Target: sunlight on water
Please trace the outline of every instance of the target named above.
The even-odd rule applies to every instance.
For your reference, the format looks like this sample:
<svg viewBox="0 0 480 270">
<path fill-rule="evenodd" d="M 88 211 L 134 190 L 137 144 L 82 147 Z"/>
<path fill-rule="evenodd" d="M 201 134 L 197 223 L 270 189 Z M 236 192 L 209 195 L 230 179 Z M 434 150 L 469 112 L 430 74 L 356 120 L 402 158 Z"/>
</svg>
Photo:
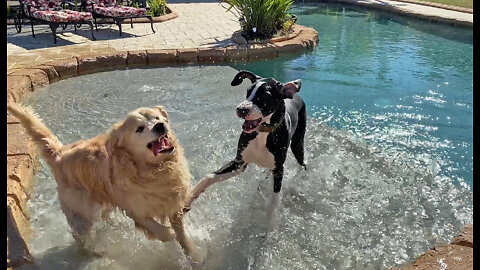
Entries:
<svg viewBox="0 0 480 270">
<path fill-rule="evenodd" d="M 423 155 L 393 148 L 386 151 L 358 136 L 327 126 L 328 122 L 309 118 L 305 143 L 308 171 L 301 170 L 290 152 L 287 160 L 279 214 L 272 230 L 267 229 L 266 213 L 272 191 L 271 173 L 252 165 L 240 176 L 212 187 L 197 200 L 188 215 L 188 229 L 204 258 L 204 269 L 382 269 L 401 264 L 414 258 L 437 244 L 448 242 L 466 224 L 472 222 L 472 192 L 466 184 L 454 184 L 452 179 L 439 174 L 434 160 L 427 153 Z M 185 151 L 195 182 L 205 175 L 215 170 L 234 157 L 242 123 L 235 115 L 234 107 L 245 98 L 246 83 L 232 88 L 229 83 L 237 72 L 229 67 L 192 67 L 137 69 L 93 74 L 61 81 L 35 93 L 28 102 L 64 143 L 98 135 L 125 116 L 127 112 L 141 106 L 165 105 L 170 114 L 174 130 Z M 39 264 L 46 269 L 178 269 L 186 265 L 182 251 L 177 242 L 162 243 L 148 240 L 139 232 L 134 230 L 133 222 L 118 212 L 96 227 L 90 248 L 104 255 L 95 257 L 75 243 L 58 203 L 55 183 L 45 165 L 35 176 L 35 192 L 29 202 L 33 229 L 32 252 Z"/>
</svg>

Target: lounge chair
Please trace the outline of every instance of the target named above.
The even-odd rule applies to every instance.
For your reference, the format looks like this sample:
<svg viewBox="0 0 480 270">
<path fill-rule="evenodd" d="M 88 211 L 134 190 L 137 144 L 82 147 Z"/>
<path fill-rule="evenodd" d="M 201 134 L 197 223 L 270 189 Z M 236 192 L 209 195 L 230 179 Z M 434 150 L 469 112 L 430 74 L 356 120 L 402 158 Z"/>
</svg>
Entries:
<svg viewBox="0 0 480 270">
<path fill-rule="evenodd" d="M 75 33 L 77 32 L 77 27 L 79 27 L 83 24 L 88 24 L 90 27 L 93 41 L 95 37 L 93 33 L 93 29 L 92 14 L 88 12 L 81 12 L 72 10 L 65 8 L 66 5 L 75 6 L 68 2 L 60 0 L 19 0 L 21 6 L 20 11 L 14 21 L 17 32 L 21 33 L 21 27 L 24 18 L 30 21 L 32 32 L 32 36 L 35 37 L 34 28 L 34 24 L 48 24 L 52 32 L 54 39 L 54 44 L 57 42 L 56 31 L 59 26 L 66 30 L 67 25 L 74 25 Z"/>
<path fill-rule="evenodd" d="M 133 18 L 147 18 L 150 22 L 152 31 L 155 33 L 152 16 L 147 14 L 145 8 L 139 8 L 124 6 L 117 4 L 116 0 L 83 0 L 82 4 L 85 10 L 92 13 L 94 20 L 96 30 L 98 31 L 97 22 L 97 18 L 107 18 L 112 19 L 119 28 L 120 36 L 122 36 L 122 22 L 127 19 L 130 19 L 131 26 L 133 29 Z"/>
</svg>

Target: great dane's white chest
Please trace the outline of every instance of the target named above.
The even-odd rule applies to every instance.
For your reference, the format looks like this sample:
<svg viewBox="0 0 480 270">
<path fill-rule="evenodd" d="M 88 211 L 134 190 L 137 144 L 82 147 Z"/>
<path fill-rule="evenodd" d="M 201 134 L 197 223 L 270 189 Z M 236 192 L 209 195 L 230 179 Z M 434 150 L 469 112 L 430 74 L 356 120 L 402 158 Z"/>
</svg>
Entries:
<svg viewBox="0 0 480 270">
<path fill-rule="evenodd" d="M 261 132 L 256 137 L 256 138 L 250 141 L 247 146 L 242 153 L 243 160 L 247 163 L 254 163 L 262 167 L 268 168 L 273 170 L 275 168 L 275 164 L 274 155 L 270 152 L 268 150 L 266 146 L 267 137 L 269 133 Z"/>
</svg>

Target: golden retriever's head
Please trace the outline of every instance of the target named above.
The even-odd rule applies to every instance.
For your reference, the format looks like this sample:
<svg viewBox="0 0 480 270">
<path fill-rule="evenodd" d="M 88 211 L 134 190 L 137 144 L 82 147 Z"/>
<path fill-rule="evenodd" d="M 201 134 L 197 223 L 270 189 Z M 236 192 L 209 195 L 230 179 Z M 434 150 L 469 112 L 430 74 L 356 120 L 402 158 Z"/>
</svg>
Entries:
<svg viewBox="0 0 480 270">
<path fill-rule="evenodd" d="M 131 154 L 138 158 L 151 159 L 160 155 L 173 154 L 175 150 L 176 141 L 170 127 L 168 114 L 163 106 L 157 106 L 154 108 L 140 108 L 133 111 L 128 114 L 126 120 L 122 123 L 116 125 L 112 134 L 116 141 L 116 145 L 125 149 Z"/>
</svg>

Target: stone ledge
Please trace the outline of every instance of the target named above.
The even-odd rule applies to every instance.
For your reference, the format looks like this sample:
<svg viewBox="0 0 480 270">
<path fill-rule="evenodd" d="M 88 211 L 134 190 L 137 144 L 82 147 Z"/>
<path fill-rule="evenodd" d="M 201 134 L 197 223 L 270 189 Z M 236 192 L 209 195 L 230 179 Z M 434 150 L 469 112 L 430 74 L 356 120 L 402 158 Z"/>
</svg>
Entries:
<svg viewBox="0 0 480 270">
<path fill-rule="evenodd" d="M 9 205 L 8 196 L 7 199 L 7 268 L 12 267 L 12 268 L 19 267 L 26 264 L 33 264 L 34 260 L 29 251 L 29 249 L 25 241 L 25 238 L 18 227 L 18 222 L 17 222 L 20 218 L 15 217 L 14 213 L 14 209 Z"/>
<path fill-rule="evenodd" d="M 428 270 L 437 269 L 460 270 L 473 269 L 473 249 L 467 247 L 456 245 L 448 245 L 434 248 L 430 250 L 423 255 L 418 258 L 415 262 L 398 269 L 405 270 Z M 390 270 L 396 270 L 395 268 Z"/>
<path fill-rule="evenodd" d="M 44 86 L 49 84 L 49 78 L 48 76 L 43 70 L 35 68 L 31 68 L 27 69 L 18 69 L 8 75 L 11 76 L 27 76 L 30 78 L 32 87 L 33 89 Z"/>
<path fill-rule="evenodd" d="M 444 17 L 427 15 L 410 11 L 403 9 L 387 4 L 383 2 L 364 2 L 356 0 L 322 0 L 325 2 L 337 3 L 348 4 L 355 6 L 361 6 L 366 8 L 370 8 L 387 11 L 392 13 L 415 18 L 422 20 L 426 20 L 435 23 L 439 22 L 445 24 L 456 26 L 469 27 L 473 27 L 473 22 Z M 322 1 L 316 0 L 306 0 L 309 2 L 320 2 Z"/>
<path fill-rule="evenodd" d="M 101 54 L 101 53 L 82 56 L 77 56 L 78 64 L 77 70 L 79 75 L 89 74 L 99 72 L 112 70 L 125 67 L 127 66 L 127 62 L 128 52 L 115 52 L 113 53 Z"/>
<path fill-rule="evenodd" d="M 460 12 L 473 14 L 473 9 L 469 8 L 455 6 L 444 4 L 437 3 L 433 2 L 422 1 L 414 0 L 396 0 L 394 1 L 409 3 L 427 6 L 435 7 L 444 9 L 449 10 Z"/>
<path fill-rule="evenodd" d="M 24 97 L 27 93 L 32 91 L 32 85 L 30 77 L 25 75 L 19 76 L 17 76 L 7 75 L 7 100 L 18 102 Z"/>
<path fill-rule="evenodd" d="M 460 270 L 473 269 L 473 224 L 468 224 L 458 236 L 453 239 L 451 244 L 443 246 L 436 247 L 429 250 L 414 261 L 406 264 L 400 268 L 392 268 L 389 270 L 424 270 L 437 269 Z"/>
<path fill-rule="evenodd" d="M 33 145 L 31 145 L 31 141 L 23 127 L 19 124 L 7 124 L 7 157 L 10 156 L 28 155 L 28 156 L 32 157 L 35 155 L 35 151 Z"/>
</svg>

